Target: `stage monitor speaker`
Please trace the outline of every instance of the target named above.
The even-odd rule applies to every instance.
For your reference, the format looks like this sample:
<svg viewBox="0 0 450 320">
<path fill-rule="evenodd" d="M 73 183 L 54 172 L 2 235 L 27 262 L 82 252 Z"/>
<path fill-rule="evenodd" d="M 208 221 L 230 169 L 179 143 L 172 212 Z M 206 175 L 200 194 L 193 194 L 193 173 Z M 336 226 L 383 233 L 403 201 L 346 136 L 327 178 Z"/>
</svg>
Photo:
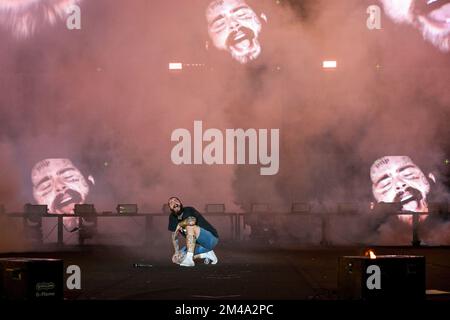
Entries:
<svg viewBox="0 0 450 320">
<path fill-rule="evenodd" d="M 10 258 L 2 258 L 0 261 L 0 299 L 5 300 L 62 300 L 64 289 L 64 271 L 63 260 L 55 259 Z"/>
<path fill-rule="evenodd" d="M 254 203 L 252 204 L 251 205 L 251 212 L 254 213 L 265 213 L 269 212 L 270 208 L 270 205 L 266 203 Z"/>
<path fill-rule="evenodd" d="M 339 258 L 338 277 L 338 291 L 340 299 L 351 300 L 421 300 L 425 299 L 425 257 L 421 256 L 411 256 L 389 255 L 387 256 L 379 256 L 375 259 L 359 256 L 348 256 Z"/>
</svg>

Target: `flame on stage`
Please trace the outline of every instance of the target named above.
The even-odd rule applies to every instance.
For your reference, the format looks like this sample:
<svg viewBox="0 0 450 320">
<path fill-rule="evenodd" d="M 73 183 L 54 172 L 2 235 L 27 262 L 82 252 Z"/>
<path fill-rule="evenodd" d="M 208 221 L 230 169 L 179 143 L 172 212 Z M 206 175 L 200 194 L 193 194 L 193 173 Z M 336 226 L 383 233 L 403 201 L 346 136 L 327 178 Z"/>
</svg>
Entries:
<svg viewBox="0 0 450 320">
<path fill-rule="evenodd" d="M 365 252 L 365 256 L 367 256 L 371 259 L 375 259 L 377 258 L 373 250 L 368 250 Z"/>
</svg>

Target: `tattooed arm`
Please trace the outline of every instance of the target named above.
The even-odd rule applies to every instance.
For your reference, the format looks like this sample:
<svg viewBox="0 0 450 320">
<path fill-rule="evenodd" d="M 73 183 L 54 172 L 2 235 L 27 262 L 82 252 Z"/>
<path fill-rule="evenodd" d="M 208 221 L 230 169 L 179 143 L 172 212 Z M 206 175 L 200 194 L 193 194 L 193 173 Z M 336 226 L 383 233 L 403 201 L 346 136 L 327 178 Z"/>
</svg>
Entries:
<svg viewBox="0 0 450 320">
<path fill-rule="evenodd" d="M 175 252 L 175 253 L 179 252 L 179 246 L 178 237 L 178 233 L 180 228 L 179 224 L 174 232 L 172 232 L 172 242 Z"/>
</svg>

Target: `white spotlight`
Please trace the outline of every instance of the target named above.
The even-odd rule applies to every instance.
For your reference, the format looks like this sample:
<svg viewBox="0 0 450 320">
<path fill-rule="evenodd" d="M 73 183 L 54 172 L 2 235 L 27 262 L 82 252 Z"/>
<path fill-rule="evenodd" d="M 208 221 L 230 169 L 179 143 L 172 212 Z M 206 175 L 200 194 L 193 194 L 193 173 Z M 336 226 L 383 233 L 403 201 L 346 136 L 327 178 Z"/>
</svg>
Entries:
<svg viewBox="0 0 450 320">
<path fill-rule="evenodd" d="M 337 67 L 337 61 L 333 60 L 325 60 L 324 62 L 323 60 L 322 67 L 325 69 L 336 69 Z"/>
<path fill-rule="evenodd" d="M 183 68 L 183 64 L 181 63 L 169 63 L 169 70 L 182 70 Z"/>
</svg>

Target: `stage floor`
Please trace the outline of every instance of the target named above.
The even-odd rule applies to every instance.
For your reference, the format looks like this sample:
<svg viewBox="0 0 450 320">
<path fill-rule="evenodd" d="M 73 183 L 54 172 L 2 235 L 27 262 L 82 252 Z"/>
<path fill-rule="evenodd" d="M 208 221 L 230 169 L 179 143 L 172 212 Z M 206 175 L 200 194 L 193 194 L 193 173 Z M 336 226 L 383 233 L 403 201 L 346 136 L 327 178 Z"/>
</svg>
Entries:
<svg viewBox="0 0 450 320">
<path fill-rule="evenodd" d="M 183 268 L 171 263 L 171 250 L 167 247 L 159 248 L 94 246 L 88 247 L 74 247 L 58 252 L 48 248 L 46 252 L 0 254 L 0 257 L 30 257 L 59 258 L 64 260 L 65 267 L 74 264 L 80 266 L 82 274 L 82 290 L 65 290 L 65 298 L 70 300 L 113 299 L 139 300 L 156 299 L 230 299 L 234 300 L 249 299 L 314 299 L 329 300 L 337 299 L 337 262 L 339 256 L 350 255 L 361 255 L 368 248 L 323 247 L 319 248 L 288 246 L 259 246 L 227 243 L 219 245 L 216 252 L 220 262 L 216 265 L 205 265 L 201 261 L 193 268 Z M 392 254 L 425 255 L 427 264 L 426 289 L 431 290 L 450 291 L 450 247 L 413 248 L 409 247 L 374 247 L 376 254 Z M 427 299 L 436 300 L 450 300 L 450 295 L 427 295 Z M 135 263 L 148 264 L 143 268 L 133 267 Z"/>
</svg>

